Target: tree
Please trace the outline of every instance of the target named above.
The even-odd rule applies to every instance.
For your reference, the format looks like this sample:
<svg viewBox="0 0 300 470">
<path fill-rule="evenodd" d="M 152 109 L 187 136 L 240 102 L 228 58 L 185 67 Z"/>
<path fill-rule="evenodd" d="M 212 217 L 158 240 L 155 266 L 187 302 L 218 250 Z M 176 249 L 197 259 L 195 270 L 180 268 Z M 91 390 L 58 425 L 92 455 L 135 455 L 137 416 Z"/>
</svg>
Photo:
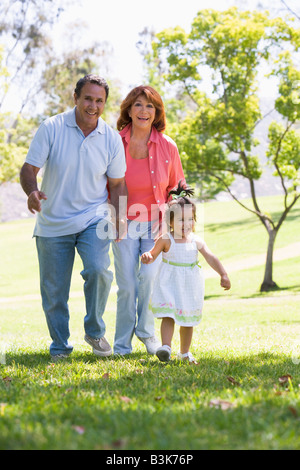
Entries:
<svg viewBox="0 0 300 470">
<path fill-rule="evenodd" d="M 52 43 L 50 37 L 50 30 L 53 25 L 58 19 L 63 10 L 62 5 L 62 0 L 45 0 L 42 2 L 38 0 L 2 0 L 0 7 L 0 34 L 2 44 L 5 44 L 5 65 L 9 71 L 9 80 L 6 84 L 6 89 L 1 91 L 0 100 L 0 110 L 8 96 L 8 92 L 12 85 L 18 86 L 22 86 L 24 91 L 18 112 L 21 113 L 24 107 L 31 102 L 40 90 L 39 85 L 40 75 L 45 55 L 51 51 Z M 63 4 L 67 4 L 69 0 Z"/>
<path fill-rule="evenodd" d="M 7 143 L 7 133 L 10 132 L 10 129 L 6 130 L 5 127 L 2 127 L 4 121 L 3 116 L 0 116 L 0 124 L 1 128 L 0 133 L 0 185 L 6 182 L 15 180 L 18 174 L 27 152 L 27 148 L 19 145 L 13 142 Z"/>
<path fill-rule="evenodd" d="M 136 45 L 143 58 L 144 64 L 144 81 L 157 90 L 163 96 L 167 122 L 166 132 L 171 134 L 175 132 L 177 140 L 181 138 L 176 132 L 178 122 L 182 122 L 186 113 L 186 109 L 194 111 L 198 108 L 189 95 L 182 86 L 176 86 L 176 82 L 170 80 L 170 84 L 165 78 L 166 74 L 166 67 L 164 61 L 163 55 L 158 54 L 153 52 L 152 46 L 155 45 L 155 35 L 154 30 L 146 27 L 139 34 L 140 39 Z M 196 195 L 203 200 L 207 200 L 215 197 L 223 188 L 222 184 L 218 180 L 213 181 L 208 177 L 203 174 L 199 180 L 199 172 L 197 168 L 191 160 L 185 159 L 185 169 L 189 176 L 191 181 L 197 180 Z"/>
<path fill-rule="evenodd" d="M 73 6 L 74 1 L 68 0 L 9 0 L 2 0 L 0 4 L 0 41 L 4 46 L 4 63 L 9 73 L 6 83 L 0 94 L 0 111 L 11 94 L 13 86 L 22 88 L 21 102 L 16 104 L 15 112 L 24 116 L 24 110 L 29 111 L 31 116 L 40 113 L 40 119 L 48 115 L 60 112 L 73 105 L 73 97 L 74 85 L 78 79 L 87 73 L 97 73 L 107 78 L 109 74 L 108 62 L 113 53 L 112 48 L 107 42 L 86 44 L 88 25 L 81 20 L 67 25 L 63 34 L 63 39 L 60 50 L 55 50 L 53 42 L 52 28 L 59 20 L 62 12 Z M 112 93 L 105 112 L 111 122 L 116 106 L 120 101 L 118 81 L 109 80 L 111 89 L 116 93 Z M 17 119 L 13 124 L 13 128 L 18 125 Z"/>
<path fill-rule="evenodd" d="M 11 122 L 11 117 L 9 113 L 0 113 L 0 185 L 5 182 L 13 180 L 19 172 L 20 167 L 26 154 L 27 148 L 24 140 L 16 142 L 13 140 L 17 129 L 9 129 L 9 122 Z M 6 79 L 9 75 L 7 69 L 2 65 L 3 57 L 3 48 L 0 47 L 0 90 L 5 87 L 5 83 Z M 22 136 L 26 135 L 25 128 Z"/>
<path fill-rule="evenodd" d="M 50 28 L 58 18 L 62 10 L 61 5 L 63 0 L 46 0 L 42 3 L 38 0 L 2 0 L 0 6 L 0 42 L 2 43 L 0 56 L 0 121 L 1 125 L 0 146 L 0 159 L 1 163 L 0 176 L 0 185 L 4 182 L 14 180 L 17 176 L 26 154 L 30 139 L 37 123 L 32 117 L 24 116 L 24 108 L 28 105 L 33 103 L 35 98 L 40 92 L 41 74 L 44 58 L 51 51 Z M 21 100 L 14 100 L 14 112 L 4 112 L 4 106 L 9 98 L 14 98 L 13 86 L 23 90 L 20 94 Z"/>
<path fill-rule="evenodd" d="M 42 2 L 38 0 L 1 0 L 0 7 L 0 41 L 3 45 L 0 52 L 0 122 L 1 126 L 0 143 L 0 184 L 13 179 L 18 175 L 31 139 L 39 124 L 47 116 L 61 112 L 74 106 L 73 95 L 75 85 L 78 79 L 88 73 L 103 73 L 106 77 L 108 73 L 108 60 L 112 52 L 111 47 L 106 43 L 96 43 L 83 47 L 83 38 L 86 34 L 87 25 L 81 21 L 75 24 L 69 24 L 64 33 L 62 51 L 54 50 L 51 28 L 58 20 L 62 11 L 70 5 L 70 0 L 46 0 Z M 117 82 L 110 82 L 110 87 L 112 92 L 105 113 L 105 117 L 111 125 L 115 120 L 115 113 L 120 101 L 120 95 Z M 14 112 L 4 113 L 4 105 L 13 97 L 14 90 L 20 99 L 14 100 Z M 74 45 L 74 37 L 80 46 Z M 23 91 L 18 94 L 18 89 Z"/>
<path fill-rule="evenodd" d="M 106 42 L 98 43 L 98 42 L 86 47 L 79 47 L 75 49 L 73 40 L 75 33 L 77 36 L 81 33 L 86 35 L 86 29 L 84 24 L 78 24 L 77 22 L 68 26 L 68 33 L 64 38 L 64 50 L 59 54 L 51 54 L 46 59 L 41 81 L 41 87 L 43 98 L 44 108 L 42 113 L 44 117 L 60 113 L 74 106 L 74 101 L 73 96 L 75 85 L 80 78 L 87 74 L 92 73 L 101 75 L 105 78 L 109 76 L 109 61 L 113 54 L 112 46 Z M 111 125 L 115 125 L 121 101 L 121 97 L 119 89 L 119 84 L 114 80 L 108 79 L 110 90 L 109 98 L 103 115 L 104 119 Z"/>
<path fill-rule="evenodd" d="M 274 243 L 279 230 L 290 211 L 300 197 L 300 133 L 297 127 L 300 117 L 300 73 L 293 60 L 300 47 L 300 30 L 293 28 L 291 23 L 280 18 L 271 19 L 268 12 L 240 11 L 235 7 L 225 11 L 201 10 L 193 21 L 191 30 L 189 34 L 179 27 L 165 30 L 158 34 L 153 44 L 153 56 L 160 59 L 164 66 L 164 78 L 169 83 L 180 83 L 183 90 L 193 102 L 193 108 L 178 125 L 173 125 L 173 135 L 181 151 L 184 167 L 190 181 L 205 180 L 207 184 L 219 182 L 242 207 L 256 215 L 268 233 L 268 246 L 265 273 L 261 291 L 277 288 L 272 272 Z M 262 62 L 268 65 L 270 72 L 278 81 L 278 95 L 274 105 L 280 119 L 269 126 L 269 144 L 266 157 L 281 182 L 283 193 L 283 210 L 278 220 L 274 220 L 260 208 L 256 193 L 256 182 L 261 176 L 262 170 L 259 158 L 255 154 L 255 147 L 259 144 L 253 132 L 263 118 L 258 93 L 258 77 Z M 253 207 L 249 206 L 232 193 L 230 186 L 237 175 L 248 181 Z M 211 87 L 204 86 L 202 78 L 205 74 Z"/>
</svg>

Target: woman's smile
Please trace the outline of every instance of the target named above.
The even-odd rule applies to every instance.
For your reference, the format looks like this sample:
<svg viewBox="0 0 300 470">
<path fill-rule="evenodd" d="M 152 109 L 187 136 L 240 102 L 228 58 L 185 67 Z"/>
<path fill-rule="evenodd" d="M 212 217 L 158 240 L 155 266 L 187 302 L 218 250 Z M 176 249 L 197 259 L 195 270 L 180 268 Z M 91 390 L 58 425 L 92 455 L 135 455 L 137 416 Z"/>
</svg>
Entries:
<svg viewBox="0 0 300 470">
<path fill-rule="evenodd" d="M 145 96 L 140 95 L 136 100 L 131 107 L 129 114 L 132 120 L 133 125 L 142 125 L 151 128 L 156 114 L 156 110 L 154 106 L 151 102 L 147 100 Z"/>
</svg>

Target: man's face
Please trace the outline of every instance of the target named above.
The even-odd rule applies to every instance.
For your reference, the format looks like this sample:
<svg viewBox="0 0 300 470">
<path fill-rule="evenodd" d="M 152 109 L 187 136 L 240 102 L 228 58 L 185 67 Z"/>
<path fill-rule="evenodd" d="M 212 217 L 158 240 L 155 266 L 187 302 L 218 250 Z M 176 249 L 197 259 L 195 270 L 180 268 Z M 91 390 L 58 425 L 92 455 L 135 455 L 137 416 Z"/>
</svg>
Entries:
<svg viewBox="0 0 300 470">
<path fill-rule="evenodd" d="M 83 130 L 88 130 L 96 128 L 98 119 L 101 115 L 103 113 L 106 101 L 106 93 L 104 87 L 91 83 L 87 83 L 82 87 L 81 92 L 79 97 L 74 93 L 74 100 L 77 107 L 76 110 L 76 121 L 79 127 Z"/>
</svg>

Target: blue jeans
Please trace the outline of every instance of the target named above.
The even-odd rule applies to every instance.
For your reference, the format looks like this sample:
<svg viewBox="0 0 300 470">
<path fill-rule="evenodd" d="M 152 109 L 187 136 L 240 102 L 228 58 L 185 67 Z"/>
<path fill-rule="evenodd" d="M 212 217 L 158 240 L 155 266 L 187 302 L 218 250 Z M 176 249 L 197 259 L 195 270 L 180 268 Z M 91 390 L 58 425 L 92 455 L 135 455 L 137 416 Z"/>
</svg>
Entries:
<svg viewBox="0 0 300 470">
<path fill-rule="evenodd" d="M 132 339 L 134 332 L 138 337 L 145 338 L 150 337 L 154 335 L 154 318 L 152 312 L 149 311 L 149 302 L 152 290 L 154 279 L 157 272 L 161 256 L 158 257 L 154 263 L 147 265 L 141 263 L 140 258 L 141 254 L 153 248 L 154 242 L 151 232 L 151 223 L 145 222 L 140 223 L 133 221 L 128 221 L 128 229 L 127 238 L 122 240 L 118 243 L 113 241 L 112 247 L 113 247 L 116 281 L 118 286 L 117 301 L 116 329 L 114 343 L 114 353 L 122 355 L 132 353 Z"/>
<path fill-rule="evenodd" d="M 84 290 L 86 306 L 86 315 L 84 319 L 84 326 L 86 334 L 95 339 L 105 335 L 105 324 L 102 318 L 106 305 L 113 277 L 112 272 L 108 270 L 110 263 L 109 253 L 110 239 L 99 239 L 96 232 L 97 223 L 90 226 L 80 233 L 56 237 L 36 237 L 36 242 L 39 260 L 40 276 L 40 283 L 42 302 L 52 342 L 50 349 L 51 355 L 71 353 L 73 348 L 68 342 L 70 334 L 69 329 L 69 313 L 68 302 L 71 279 L 76 248 L 83 262 L 83 269 L 81 273 L 84 280 Z"/>
</svg>

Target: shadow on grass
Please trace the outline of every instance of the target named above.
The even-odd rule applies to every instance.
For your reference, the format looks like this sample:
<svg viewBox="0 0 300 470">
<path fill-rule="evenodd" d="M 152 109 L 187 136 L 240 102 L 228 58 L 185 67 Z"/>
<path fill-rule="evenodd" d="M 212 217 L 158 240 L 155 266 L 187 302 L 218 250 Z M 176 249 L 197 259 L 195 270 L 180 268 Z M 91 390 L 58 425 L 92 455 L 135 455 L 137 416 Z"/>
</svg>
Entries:
<svg viewBox="0 0 300 470">
<path fill-rule="evenodd" d="M 10 381 L 0 386 L 2 392 L 1 399 L 7 406 L 8 412 L 1 417 L 0 448 L 5 449 L 153 449 L 259 449 L 295 448 L 295 436 L 299 435 L 300 422 L 293 408 L 289 409 L 289 400 L 293 399 L 292 394 L 285 391 L 287 384 L 280 385 L 279 377 L 290 374 L 295 385 L 299 383 L 299 366 L 283 355 L 267 352 L 229 359 L 220 356 L 195 354 L 200 365 L 190 365 L 176 360 L 161 364 L 155 357 L 146 356 L 142 353 L 135 353 L 129 356 L 100 359 L 89 353 L 74 352 L 67 361 L 54 364 L 50 364 L 48 352 L 8 353 L 7 358 L 7 370 L 11 365 Z M 292 436 L 288 441 L 284 436 Z"/>
<path fill-rule="evenodd" d="M 300 294 L 300 284 L 295 284 L 297 285 L 279 287 L 276 289 L 266 292 L 260 292 L 259 289 L 251 294 L 243 295 L 241 291 L 237 297 L 233 293 L 231 298 L 228 294 L 228 300 L 251 299 L 276 298 L 276 297 L 280 298 L 280 293 L 284 293 L 289 296 L 289 293 L 292 299 L 294 295 Z M 224 293 L 220 291 L 220 294 L 205 295 L 205 300 L 219 300 L 224 301 Z M 227 300 L 226 297 L 225 301 Z"/>
<path fill-rule="evenodd" d="M 277 289 L 273 289 L 269 291 L 265 292 L 261 292 L 257 291 L 251 295 L 245 295 L 247 296 L 240 295 L 241 300 L 242 299 L 249 299 L 254 298 L 252 299 L 261 298 L 276 298 L 276 297 L 280 298 L 281 293 L 285 293 L 286 295 L 290 295 L 292 300 L 294 295 L 300 294 L 300 285 L 294 285 L 292 286 L 287 286 L 283 287 L 279 286 L 278 287 Z M 277 292 L 279 295 L 276 295 Z"/>
<path fill-rule="evenodd" d="M 246 226 L 249 231 L 249 228 L 253 226 L 257 226 L 257 221 L 254 217 L 254 219 L 245 219 L 233 221 L 225 222 L 222 223 L 222 231 L 230 228 L 231 229 L 235 227 L 241 228 L 242 226 Z M 210 232 L 213 232 L 220 231 L 220 224 L 214 223 L 208 223 L 205 225 L 205 229 Z"/>
<path fill-rule="evenodd" d="M 74 352 L 66 359 L 54 363 L 49 354 L 45 349 L 45 351 L 17 353 L 11 352 L 7 354 L 5 366 L 9 367 L 13 366 L 17 367 L 22 366 L 32 368 L 47 366 L 51 365 L 60 369 L 67 368 L 71 370 L 79 365 L 84 372 L 84 365 L 99 365 L 99 374 L 104 370 L 120 370 L 119 378 L 122 379 L 122 373 L 124 373 L 128 379 L 128 374 L 134 376 L 135 379 L 140 379 L 135 370 L 143 371 L 142 381 L 148 372 L 158 371 L 168 371 L 176 376 L 180 380 L 180 372 L 184 370 L 189 375 L 194 376 L 195 374 L 201 376 L 201 382 L 211 384 L 210 380 L 212 376 L 220 377 L 234 371 L 238 373 L 241 378 L 250 374 L 252 378 L 264 376 L 274 381 L 278 373 L 284 375 L 293 369 L 294 373 L 300 377 L 300 369 L 298 363 L 294 364 L 292 358 L 285 354 L 273 353 L 267 351 L 256 354 L 247 354 L 240 356 L 233 356 L 228 358 L 227 352 L 222 356 L 219 350 L 216 354 L 196 351 L 194 354 L 198 364 L 190 364 L 186 361 L 179 361 L 174 355 L 169 362 L 160 362 L 156 356 L 151 356 L 141 352 L 136 352 L 129 355 L 121 356 L 112 356 L 105 358 L 100 358 L 89 352 Z M 112 378 L 112 382 L 117 380 Z M 131 372 L 132 367 L 135 369 Z"/>
<path fill-rule="evenodd" d="M 237 227 L 239 228 L 243 226 L 247 227 L 247 231 L 253 226 L 255 227 L 260 225 L 259 219 L 254 217 L 253 219 L 245 219 L 226 222 L 222 222 L 222 231 L 231 228 Z M 288 214 L 288 221 L 291 222 L 295 221 L 299 222 L 300 212 L 300 208 L 294 208 L 292 213 Z M 215 223 L 206 224 L 206 230 L 211 232 L 220 231 L 220 224 Z M 272 220 L 277 223 L 282 215 L 282 211 L 275 211 L 271 213 Z"/>
<path fill-rule="evenodd" d="M 136 361 L 140 360 L 144 363 L 150 359 L 145 359 L 145 353 L 137 352 L 122 356 L 120 355 L 114 355 L 107 357 L 98 357 L 91 352 L 79 352 L 77 351 L 70 354 L 68 358 L 60 360 L 55 364 L 70 364 L 73 362 L 80 362 L 92 364 L 99 363 L 120 362 L 126 360 Z M 26 366 L 28 367 L 52 363 L 54 363 L 50 356 L 49 351 L 45 349 L 44 351 L 18 353 L 12 352 L 7 353 L 6 356 L 5 364 L 9 366 L 13 364 Z"/>
</svg>

